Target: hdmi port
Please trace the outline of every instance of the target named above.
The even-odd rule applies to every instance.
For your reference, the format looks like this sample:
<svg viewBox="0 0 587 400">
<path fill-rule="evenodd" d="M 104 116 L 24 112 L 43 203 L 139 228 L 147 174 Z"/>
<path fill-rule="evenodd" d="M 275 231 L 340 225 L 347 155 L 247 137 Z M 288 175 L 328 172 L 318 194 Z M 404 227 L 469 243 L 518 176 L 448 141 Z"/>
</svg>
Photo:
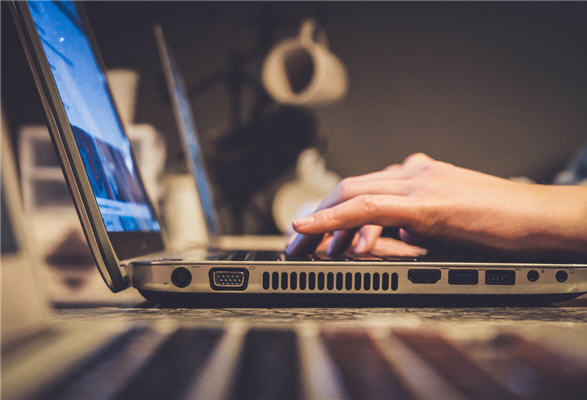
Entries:
<svg viewBox="0 0 587 400">
<path fill-rule="evenodd" d="M 248 280 L 248 271 L 243 268 L 215 268 L 210 270 L 209 274 L 211 287 L 216 290 L 243 290 L 246 288 Z"/>
<path fill-rule="evenodd" d="M 419 284 L 433 284 L 439 281 L 441 277 L 441 271 L 438 269 L 409 269 L 408 272 L 408 278 L 412 283 Z"/>
</svg>

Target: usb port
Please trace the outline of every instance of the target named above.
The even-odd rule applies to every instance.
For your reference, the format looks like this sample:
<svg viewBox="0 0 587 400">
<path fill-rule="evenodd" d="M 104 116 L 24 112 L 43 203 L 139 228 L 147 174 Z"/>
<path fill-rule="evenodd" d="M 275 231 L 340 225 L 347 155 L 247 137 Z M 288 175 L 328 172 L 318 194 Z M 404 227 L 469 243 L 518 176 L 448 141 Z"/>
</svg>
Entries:
<svg viewBox="0 0 587 400">
<path fill-rule="evenodd" d="M 515 270 L 486 270 L 485 275 L 485 284 L 490 285 L 515 285 Z"/>
<path fill-rule="evenodd" d="M 409 269 L 408 272 L 408 278 L 412 283 L 419 284 L 433 284 L 439 281 L 441 277 L 441 271 L 438 269 Z"/>
<path fill-rule="evenodd" d="M 460 269 L 454 269 L 449 271 L 449 276 L 448 278 L 449 284 L 458 285 L 460 284 L 465 285 L 472 285 L 478 283 L 478 270 Z"/>
</svg>

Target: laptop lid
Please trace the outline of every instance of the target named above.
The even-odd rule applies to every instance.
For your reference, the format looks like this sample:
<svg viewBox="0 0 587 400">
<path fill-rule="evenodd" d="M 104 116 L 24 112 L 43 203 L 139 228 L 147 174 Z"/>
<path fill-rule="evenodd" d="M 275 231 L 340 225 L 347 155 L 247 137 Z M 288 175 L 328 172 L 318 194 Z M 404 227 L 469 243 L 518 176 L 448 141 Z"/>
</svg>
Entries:
<svg viewBox="0 0 587 400">
<path fill-rule="evenodd" d="M 65 2 L 13 2 L 12 8 L 19 31 L 46 113 L 52 138 L 87 239 L 102 277 L 112 291 L 120 291 L 129 285 L 125 269 L 121 266 L 124 260 L 162 250 L 163 244 L 159 222 L 144 188 L 130 144 L 114 104 L 106 79 L 105 70 L 80 3 Z"/>
<path fill-rule="evenodd" d="M 46 299 L 42 294 L 34 273 L 33 268 L 39 265 L 39 260 L 35 259 L 28 232 L 23 213 L 19 186 L 10 142 L 6 127 L 3 113 L 0 113 L 1 123 L 1 205 L 1 261 L 0 265 L 1 279 L 1 321 L 2 349 L 16 341 L 25 339 L 29 335 L 43 328 L 48 323 L 49 307 Z"/>
<path fill-rule="evenodd" d="M 214 242 L 220 234 L 220 226 L 204 161 L 198 137 L 198 133 L 192 111 L 184 80 L 166 42 L 162 28 L 158 24 L 154 29 L 157 44 L 168 90 L 170 95 L 175 118 L 185 159 L 188 169 L 194 177 L 206 225 L 209 240 Z"/>
</svg>

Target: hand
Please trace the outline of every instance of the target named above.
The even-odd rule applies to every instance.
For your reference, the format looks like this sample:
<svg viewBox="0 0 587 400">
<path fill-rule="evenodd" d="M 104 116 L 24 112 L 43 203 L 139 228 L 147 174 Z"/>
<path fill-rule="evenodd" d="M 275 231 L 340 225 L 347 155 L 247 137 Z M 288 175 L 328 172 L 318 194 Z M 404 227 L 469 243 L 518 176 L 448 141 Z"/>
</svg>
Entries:
<svg viewBox="0 0 587 400">
<path fill-rule="evenodd" d="M 587 254 L 587 187 L 573 186 L 550 186 L 515 182 L 437 161 L 419 152 L 410 156 L 401 164 L 394 164 L 384 170 L 343 180 L 323 201 L 313 215 L 294 220 L 293 227 L 299 234 L 288 244 L 286 252 L 291 255 L 302 255 L 313 251 L 319 246 L 324 247 L 324 233 L 332 233 L 328 246 L 329 254 L 341 253 L 350 246 L 356 252 L 369 252 L 379 246 L 381 227 L 400 227 L 400 238 L 406 243 L 393 243 L 403 251 L 419 251 L 417 247 L 400 247 L 409 244 L 422 243 L 424 239 L 439 239 L 444 242 L 455 243 L 484 248 L 522 253 L 555 251 Z"/>
</svg>

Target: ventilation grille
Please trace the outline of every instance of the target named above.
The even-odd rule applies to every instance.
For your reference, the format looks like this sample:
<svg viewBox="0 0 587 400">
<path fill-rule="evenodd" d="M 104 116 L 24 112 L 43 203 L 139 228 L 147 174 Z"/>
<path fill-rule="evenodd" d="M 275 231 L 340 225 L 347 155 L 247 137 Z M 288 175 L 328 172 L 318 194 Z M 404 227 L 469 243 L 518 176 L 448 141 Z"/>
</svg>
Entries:
<svg viewBox="0 0 587 400">
<path fill-rule="evenodd" d="M 316 291 L 344 291 L 348 292 L 361 291 L 368 291 L 379 292 L 396 291 L 398 287 L 398 273 L 382 273 L 358 272 L 354 273 L 348 272 L 274 272 L 263 272 L 263 289 L 275 291 L 283 290 Z"/>
</svg>

